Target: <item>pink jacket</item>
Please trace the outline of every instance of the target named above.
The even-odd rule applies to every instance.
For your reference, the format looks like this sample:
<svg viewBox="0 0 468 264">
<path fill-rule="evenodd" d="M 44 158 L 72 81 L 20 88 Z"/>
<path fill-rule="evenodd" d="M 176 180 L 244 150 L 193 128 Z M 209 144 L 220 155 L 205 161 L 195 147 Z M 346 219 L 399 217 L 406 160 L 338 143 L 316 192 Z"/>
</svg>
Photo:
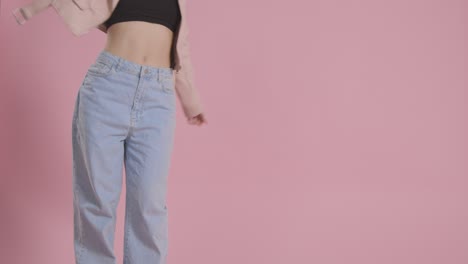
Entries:
<svg viewBox="0 0 468 264">
<path fill-rule="evenodd" d="M 119 0 L 34 0 L 31 2 L 21 7 L 13 9 L 12 13 L 18 24 L 22 25 L 33 16 L 52 6 L 65 23 L 68 28 L 74 35 L 78 37 L 87 33 L 93 28 L 97 28 L 107 34 L 107 29 L 103 24 L 111 15 Z M 178 0 L 182 19 L 174 34 L 174 38 L 171 57 L 174 59 L 175 75 L 175 88 L 185 114 L 187 118 L 193 117 L 203 112 L 199 94 L 194 84 L 194 74 L 191 59 L 188 35 L 189 32 L 186 19 L 186 7 L 185 0 Z"/>
</svg>

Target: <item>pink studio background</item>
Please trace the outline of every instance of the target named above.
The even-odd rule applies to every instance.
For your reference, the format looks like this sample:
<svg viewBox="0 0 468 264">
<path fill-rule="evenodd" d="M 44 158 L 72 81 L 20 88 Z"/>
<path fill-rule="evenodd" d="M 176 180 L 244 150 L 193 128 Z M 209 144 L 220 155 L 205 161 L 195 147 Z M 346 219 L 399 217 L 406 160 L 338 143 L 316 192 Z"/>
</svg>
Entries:
<svg viewBox="0 0 468 264">
<path fill-rule="evenodd" d="M 468 264 L 468 0 L 254 1 L 188 1 L 193 56 L 197 85 L 205 104 L 208 126 L 197 127 L 186 124 L 179 103 L 177 133 L 169 185 L 170 241 L 169 264 L 254 263 L 285 264 Z M 73 263 L 71 171 L 71 119 L 76 93 L 88 67 L 105 43 L 105 35 L 96 29 L 81 38 L 74 38 L 51 8 L 23 26 L 17 26 L 9 11 L 27 0 L 3 0 L 1 7 L 1 148 L 1 263 L 53 264 Z M 115 245 L 118 263 L 122 263 L 124 188 L 121 197 Z"/>
</svg>

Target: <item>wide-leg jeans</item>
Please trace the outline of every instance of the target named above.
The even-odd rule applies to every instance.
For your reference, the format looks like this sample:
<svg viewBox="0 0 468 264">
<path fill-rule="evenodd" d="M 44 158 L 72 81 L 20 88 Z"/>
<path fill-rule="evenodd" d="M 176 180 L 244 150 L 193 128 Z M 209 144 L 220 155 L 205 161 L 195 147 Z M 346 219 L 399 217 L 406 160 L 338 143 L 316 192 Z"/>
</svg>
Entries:
<svg viewBox="0 0 468 264">
<path fill-rule="evenodd" d="M 139 64 L 102 50 L 87 72 L 77 94 L 72 121 L 73 178 L 74 242 L 75 259 L 77 264 L 117 264 L 114 252 L 114 236 L 116 224 L 116 212 L 123 182 L 123 169 L 125 169 L 126 202 L 124 230 L 124 264 L 165 264 L 168 250 L 168 211 L 166 200 L 167 180 L 173 146 L 175 126 L 176 98 L 173 69 Z"/>
</svg>

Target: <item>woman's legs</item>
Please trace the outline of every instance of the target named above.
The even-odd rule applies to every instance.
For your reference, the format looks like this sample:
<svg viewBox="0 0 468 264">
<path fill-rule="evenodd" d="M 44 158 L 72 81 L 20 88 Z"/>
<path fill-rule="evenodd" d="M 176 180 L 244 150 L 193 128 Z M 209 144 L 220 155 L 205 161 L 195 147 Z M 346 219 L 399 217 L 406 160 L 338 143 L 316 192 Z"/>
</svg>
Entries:
<svg viewBox="0 0 468 264">
<path fill-rule="evenodd" d="M 124 264 L 165 264 L 168 247 L 168 231 L 166 197 L 167 182 L 175 125 L 175 94 L 173 77 L 171 68 L 158 68 L 136 64 L 102 50 L 95 62 L 89 69 L 77 96 L 72 125 L 73 151 L 73 177 L 76 264 L 116 264 L 113 248 L 117 208 L 122 184 L 122 166 L 125 165 L 126 177 L 126 198 Z"/>
<path fill-rule="evenodd" d="M 159 74 L 159 81 L 155 78 L 140 77 L 137 88 L 141 95 L 136 94 L 131 114 L 131 125 L 125 143 L 126 199 L 124 253 L 124 264 L 165 264 L 168 248 L 168 213 L 166 203 L 167 180 L 173 143 L 175 124 L 175 91 L 173 87 L 172 74 Z"/>
</svg>

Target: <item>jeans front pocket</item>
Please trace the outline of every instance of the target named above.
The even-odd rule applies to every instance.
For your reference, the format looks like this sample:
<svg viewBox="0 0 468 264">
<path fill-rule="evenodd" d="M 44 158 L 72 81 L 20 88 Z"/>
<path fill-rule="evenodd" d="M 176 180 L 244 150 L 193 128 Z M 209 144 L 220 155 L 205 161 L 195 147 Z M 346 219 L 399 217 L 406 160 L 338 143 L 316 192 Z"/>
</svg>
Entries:
<svg viewBox="0 0 468 264">
<path fill-rule="evenodd" d="M 114 72 L 115 70 L 113 66 L 114 66 L 114 63 L 100 60 L 98 60 L 93 63 L 93 65 L 92 63 L 88 69 L 88 73 L 91 75 L 99 77 L 104 77 L 108 76 Z"/>
<path fill-rule="evenodd" d="M 175 82 L 173 74 L 162 74 L 159 78 L 159 82 L 161 86 L 161 90 L 166 93 L 170 94 L 174 94 L 175 92 Z"/>
</svg>

